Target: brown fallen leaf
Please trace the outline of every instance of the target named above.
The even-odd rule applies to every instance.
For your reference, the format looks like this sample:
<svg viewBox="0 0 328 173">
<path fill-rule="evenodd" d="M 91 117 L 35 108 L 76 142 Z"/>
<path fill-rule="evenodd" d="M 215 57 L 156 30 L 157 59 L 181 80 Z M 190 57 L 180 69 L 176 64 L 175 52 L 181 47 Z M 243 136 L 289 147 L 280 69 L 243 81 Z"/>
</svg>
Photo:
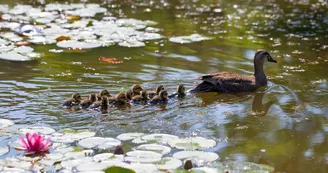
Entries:
<svg viewBox="0 0 328 173">
<path fill-rule="evenodd" d="M 16 46 L 28 46 L 32 44 L 32 43 L 25 41 L 19 41 L 21 42 L 16 42 Z"/>
<path fill-rule="evenodd" d="M 80 16 L 72 16 L 68 15 L 64 17 L 68 20 L 80 20 Z"/>
<path fill-rule="evenodd" d="M 59 36 L 61 37 L 57 37 L 56 40 L 57 42 L 66 40 L 70 40 L 72 39 L 68 36 Z"/>
<path fill-rule="evenodd" d="M 116 58 L 109 58 L 101 56 L 99 58 L 100 61 L 105 62 L 116 64 L 123 63 L 123 61 Z"/>
</svg>

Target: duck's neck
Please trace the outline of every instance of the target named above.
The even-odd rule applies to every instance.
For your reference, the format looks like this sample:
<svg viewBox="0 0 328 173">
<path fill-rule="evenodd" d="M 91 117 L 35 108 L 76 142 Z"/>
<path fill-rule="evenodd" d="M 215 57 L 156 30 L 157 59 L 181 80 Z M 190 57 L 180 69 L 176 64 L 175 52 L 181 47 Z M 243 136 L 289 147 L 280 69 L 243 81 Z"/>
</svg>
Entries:
<svg viewBox="0 0 328 173">
<path fill-rule="evenodd" d="M 263 62 L 258 62 L 256 63 L 255 61 L 254 65 L 254 69 L 255 83 L 256 87 L 259 87 L 267 85 L 267 79 L 263 69 Z"/>
</svg>

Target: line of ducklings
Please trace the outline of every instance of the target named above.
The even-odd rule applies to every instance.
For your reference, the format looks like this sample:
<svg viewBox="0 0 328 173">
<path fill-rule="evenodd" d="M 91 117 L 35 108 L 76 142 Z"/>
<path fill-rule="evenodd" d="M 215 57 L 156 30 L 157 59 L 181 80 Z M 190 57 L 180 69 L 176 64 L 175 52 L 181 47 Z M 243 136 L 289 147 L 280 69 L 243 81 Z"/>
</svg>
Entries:
<svg viewBox="0 0 328 173">
<path fill-rule="evenodd" d="M 185 97 L 186 93 L 185 88 L 183 84 L 179 84 L 175 93 L 168 95 L 168 93 L 163 85 L 157 86 L 155 91 L 148 91 L 139 84 L 135 84 L 125 92 L 121 92 L 115 95 L 116 96 L 111 96 L 110 92 L 106 89 L 101 91 L 97 94 L 90 94 L 88 98 L 83 99 L 79 93 L 74 93 L 71 98 L 66 99 L 63 104 L 66 108 L 77 106 L 82 109 L 94 109 L 107 110 L 109 107 L 122 105 L 121 106 L 132 104 L 148 104 L 152 105 L 161 104 L 166 104 L 169 99 L 177 98 L 181 98 Z"/>
</svg>

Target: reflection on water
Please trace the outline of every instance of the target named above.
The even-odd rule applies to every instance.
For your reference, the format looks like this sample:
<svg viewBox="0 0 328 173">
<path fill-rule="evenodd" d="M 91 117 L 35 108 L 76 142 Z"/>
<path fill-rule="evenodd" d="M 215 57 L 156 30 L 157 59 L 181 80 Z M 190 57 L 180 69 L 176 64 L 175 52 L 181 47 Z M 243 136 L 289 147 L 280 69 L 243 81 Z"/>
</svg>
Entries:
<svg viewBox="0 0 328 173">
<path fill-rule="evenodd" d="M 11 119 L 17 123 L 13 129 L 29 125 L 46 125 L 59 129 L 70 127 L 76 129 L 89 129 L 96 132 L 100 136 L 115 136 L 124 132 L 167 133 L 182 136 L 198 135 L 214 139 L 219 142 L 211 151 L 217 152 L 224 161 L 229 160 L 248 161 L 267 164 L 275 167 L 277 172 L 328 172 L 327 126 L 328 122 L 327 74 L 328 70 L 327 41 L 327 3 L 322 1 L 270 1 L 212 0 L 186 1 L 178 0 L 156 1 L 145 0 L 137 1 L 125 1 L 115 0 L 101 2 L 102 6 L 107 7 L 112 15 L 119 18 L 135 18 L 143 20 L 152 20 L 158 22 L 154 27 L 166 38 L 155 41 L 148 41 L 144 48 L 126 48 L 115 46 L 94 49 L 84 53 L 50 53 L 49 49 L 58 48 L 54 45 L 43 45 L 33 46 L 36 52 L 43 53 L 43 57 L 36 61 L 28 63 L 12 63 L 1 61 L 0 68 L 0 118 Z M 221 71 L 226 71 L 253 75 L 252 53 L 259 48 L 267 49 L 274 58 L 280 61 L 278 65 L 266 64 L 265 71 L 270 81 L 268 86 L 256 92 L 229 94 L 210 93 L 191 95 L 179 100 L 173 99 L 166 105 L 153 106 L 147 105 L 133 105 L 129 108 L 110 108 L 106 114 L 91 110 L 66 110 L 59 105 L 74 92 L 79 92 L 85 97 L 92 93 L 96 93 L 105 88 L 116 94 L 136 83 L 140 83 L 146 88 L 153 90 L 157 85 L 162 84 L 172 93 L 178 84 L 183 82 L 188 90 L 198 81 L 193 79 L 203 74 Z M 190 35 L 195 33 L 213 37 L 212 40 L 188 44 L 178 44 L 169 42 L 168 37 Z M 114 57 L 124 61 L 120 64 L 112 64 L 99 61 L 99 56 Z M 2 3 L 32 3 L 25 0 L 16 0 Z M 3 136 L 0 145 L 5 145 L 11 138 Z M 99 2 L 99 0 L 91 0 L 87 2 Z M 9 155 L 16 154 L 12 150 Z M 32 5 L 39 5 L 33 1 Z"/>
</svg>

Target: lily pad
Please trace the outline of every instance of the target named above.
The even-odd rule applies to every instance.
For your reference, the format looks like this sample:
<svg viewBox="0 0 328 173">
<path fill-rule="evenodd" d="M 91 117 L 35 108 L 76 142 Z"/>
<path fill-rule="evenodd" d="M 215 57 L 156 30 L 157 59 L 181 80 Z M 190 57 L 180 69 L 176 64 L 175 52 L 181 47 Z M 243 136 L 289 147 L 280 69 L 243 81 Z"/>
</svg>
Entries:
<svg viewBox="0 0 328 173">
<path fill-rule="evenodd" d="M 43 126 L 35 126 L 33 127 L 23 128 L 19 129 L 19 131 L 21 134 L 32 133 L 40 133 L 46 135 L 48 135 L 53 133 L 56 131 L 52 128 Z"/>
<path fill-rule="evenodd" d="M 0 129 L 10 126 L 11 126 L 15 123 L 13 121 L 6 119 L 1 119 L 0 117 Z"/>
<path fill-rule="evenodd" d="M 205 37 L 198 34 L 193 34 L 189 36 L 181 36 L 173 37 L 169 38 L 169 40 L 170 42 L 183 44 L 188 43 L 199 42 L 204 40 L 208 40 L 213 39 L 209 37 Z"/>
<path fill-rule="evenodd" d="M 129 41 L 124 41 L 119 43 L 119 46 L 126 47 L 130 47 L 128 48 L 133 47 L 141 47 L 145 46 L 145 43 L 142 42 L 137 40 L 127 40 Z"/>
<path fill-rule="evenodd" d="M 65 41 L 61 41 L 57 43 L 57 46 L 63 48 L 71 48 L 75 49 L 73 48 L 82 49 L 88 49 L 97 48 L 102 46 L 101 42 L 95 41 L 87 41 L 89 42 L 84 41 L 68 40 L 63 40 Z"/>
<path fill-rule="evenodd" d="M 137 151 L 131 151 L 126 153 L 125 161 L 135 162 L 142 163 L 146 163 L 157 162 L 161 160 L 162 156 L 162 155 L 155 152 L 149 151 L 141 151 L 135 150 Z"/>
<path fill-rule="evenodd" d="M 125 133 L 118 135 L 117 138 L 118 139 L 122 141 L 126 141 L 134 139 L 143 135 L 145 134 L 143 133 Z"/>
<path fill-rule="evenodd" d="M 71 129 L 66 129 L 59 131 L 62 133 L 56 133 L 52 134 L 52 141 L 64 143 L 71 143 L 76 141 L 79 140 L 86 138 L 95 136 L 95 134 L 97 133 L 86 130 L 76 130 L 78 131 Z"/>
<path fill-rule="evenodd" d="M 64 156 L 66 159 L 71 158 L 82 158 L 87 157 L 93 154 L 93 150 L 82 150 L 84 151 L 74 152 L 69 152 L 64 154 Z"/>
<path fill-rule="evenodd" d="M 178 159 L 171 157 L 165 157 L 161 159 L 161 161 L 153 163 L 154 164 L 160 169 L 163 170 L 167 170 L 179 168 L 182 164 L 182 161 Z"/>
<path fill-rule="evenodd" d="M 172 157 L 179 159 L 194 159 L 198 161 L 209 162 L 211 162 L 216 160 L 220 157 L 215 153 L 210 152 L 196 151 L 179 151 L 181 152 L 174 153 Z"/>
<path fill-rule="evenodd" d="M 135 148 L 138 150 L 147 151 L 151 151 L 164 155 L 170 153 L 171 149 L 172 148 L 163 145 L 153 144 L 143 144 L 145 145 L 141 145 Z"/>
<path fill-rule="evenodd" d="M 119 166 L 126 167 L 130 166 L 126 163 L 122 162 L 109 161 L 105 161 L 103 162 L 94 162 L 84 163 L 80 165 L 79 164 L 76 168 L 77 170 L 82 172 L 83 171 L 99 171 L 104 170 L 109 167 L 114 166 Z"/>
<path fill-rule="evenodd" d="M 4 60 L 13 61 L 28 61 L 33 60 L 30 57 L 21 55 L 21 54 L 14 52 L 5 52 L 0 54 L 0 59 Z"/>
<path fill-rule="evenodd" d="M 0 156 L 2 156 L 8 153 L 9 151 L 9 147 L 7 146 L 3 147 L 0 147 Z"/>
<path fill-rule="evenodd" d="M 98 147 L 100 149 L 109 149 L 113 147 L 117 146 L 121 144 L 121 141 L 118 140 L 113 138 L 108 138 L 96 137 L 93 137 L 89 138 L 83 139 L 78 142 L 79 145 L 85 148 L 91 148 Z"/>
<path fill-rule="evenodd" d="M 121 167 L 113 166 L 108 168 L 105 170 L 105 173 L 136 173 L 135 171 L 130 169 Z"/>
<path fill-rule="evenodd" d="M 208 148 L 213 147 L 217 144 L 216 143 L 214 140 L 208 139 L 201 137 L 189 137 L 191 138 L 177 139 L 169 140 L 168 143 L 171 147 L 174 147 L 178 149 L 191 150 L 204 149 Z"/>
<path fill-rule="evenodd" d="M 146 135 L 142 137 L 142 140 L 144 140 L 148 142 L 149 143 L 159 143 L 166 144 L 168 141 L 178 139 L 180 138 L 177 136 L 166 134 L 149 134 L 151 135 Z"/>
</svg>

